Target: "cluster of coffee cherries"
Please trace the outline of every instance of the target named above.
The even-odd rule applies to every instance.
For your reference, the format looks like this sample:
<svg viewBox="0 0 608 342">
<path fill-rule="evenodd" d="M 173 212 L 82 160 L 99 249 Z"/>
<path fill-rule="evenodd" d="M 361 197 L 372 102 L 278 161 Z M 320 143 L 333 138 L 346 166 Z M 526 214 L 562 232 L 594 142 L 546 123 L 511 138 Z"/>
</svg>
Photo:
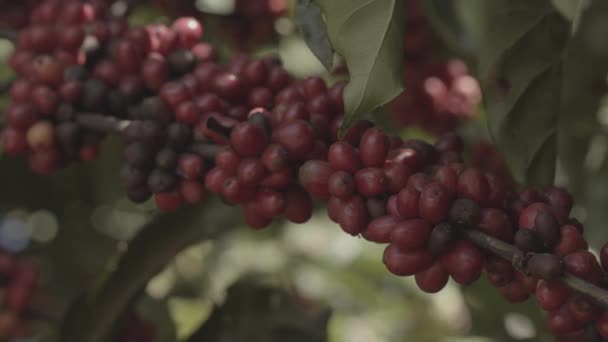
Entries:
<svg viewBox="0 0 608 342">
<path fill-rule="evenodd" d="M 138 314 L 134 312 L 129 315 L 129 316 L 124 325 L 123 329 L 119 332 L 117 342 L 152 342 L 156 340 L 156 326 L 152 323 L 145 320 Z"/>
<path fill-rule="evenodd" d="M 534 295 L 543 309 L 548 310 L 548 328 L 563 340 L 571 340 L 576 336 L 592 336 L 608 338 L 608 317 L 592 299 L 571 290 L 558 280 L 566 272 L 600 287 L 605 287 L 605 271 L 590 251 L 582 235 L 583 226 L 576 220 L 569 217 L 573 202 L 570 194 L 561 188 L 549 187 L 540 192 L 528 187 L 517 193 L 510 180 L 490 170 L 466 166 L 461 157 L 464 143 L 455 135 L 444 136 L 433 145 L 417 140 L 399 141 L 372 127 L 361 132 L 356 140 L 335 142 L 329 147 L 327 159 L 309 160 L 299 169 L 299 183 L 316 198 L 328 200 L 328 215 L 348 234 L 357 235 L 374 242 L 387 244 L 383 260 L 389 271 L 400 276 L 413 276 L 421 290 L 432 293 L 440 291 L 450 278 L 462 285 L 469 285 L 479 279 L 484 270 L 489 280 L 509 302 L 522 302 Z M 465 237 L 471 229 L 514 246 L 519 253 L 510 261 L 486 253 Z M 608 263 L 608 246 L 601 252 Z"/>
<path fill-rule="evenodd" d="M 28 258 L 14 256 L 3 251 L 0 251 L 0 290 L 2 293 L 2 300 L 0 304 L 0 341 L 7 341 L 13 338 L 20 338 L 29 336 L 29 324 L 31 315 L 30 306 L 33 297 L 39 286 L 39 271 L 35 262 Z"/>
<path fill-rule="evenodd" d="M 462 122 L 472 118 L 481 99 L 481 91 L 477 80 L 469 74 L 469 70 L 464 62 L 460 60 L 452 60 L 447 62 L 442 62 L 435 52 L 436 41 L 422 10 L 420 0 L 409 0 L 405 2 L 406 13 L 406 34 L 404 38 L 404 84 L 408 90 L 392 101 L 389 107 L 395 119 L 403 125 L 420 127 L 431 133 L 442 134 L 453 131 Z"/>
<path fill-rule="evenodd" d="M 27 25 L 20 30 L 10 65 L 18 76 L 10 90 L 11 101 L 5 113 L 6 125 L 1 134 L 3 150 L 8 155 L 27 155 L 32 169 L 40 174 L 48 174 L 73 161 L 87 161 L 97 158 L 101 135 L 97 132 L 85 129 L 76 123 L 77 112 L 86 111 L 103 111 L 107 113 L 118 112 L 121 108 L 115 108 L 120 96 L 113 83 L 109 82 L 110 66 L 102 62 L 96 63 L 99 57 L 108 53 L 109 42 L 126 30 L 126 23 L 123 18 L 115 17 L 110 14 L 107 0 L 90 2 L 47 0 L 34 7 L 29 14 Z"/>
<path fill-rule="evenodd" d="M 179 18 L 169 26 L 157 25 L 130 28 L 123 19 L 107 13 L 107 2 L 92 2 L 44 0 L 31 12 L 29 26 L 22 30 L 11 64 L 20 77 L 11 90 L 12 101 L 7 111 L 7 126 L 2 133 L 3 149 L 10 154 L 28 153 L 33 170 L 47 174 L 71 160 L 91 160 L 97 155 L 100 125 L 92 123 L 91 117 L 112 124 L 112 130 L 120 132 L 127 142 L 120 178 L 131 201 L 142 202 L 153 196 L 158 209 L 171 212 L 185 204 L 202 202 L 206 189 L 216 194 L 230 205 L 241 205 L 246 223 L 259 230 L 280 216 L 300 224 L 311 218 L 313 200 L 328 200 L 328 216 L 349 234 L 387 245 L 383 260 L 390 272 L 400 276 L 414 276 L 419 287 L 426 292 L 440 292 L 450 277 L 460 284 L 469 285 L 484 273 L 508 301 L 521 302 L 533 294 L 548 313 L 550 330 L 565 341 L 582 336 L 608 339 L 608 315 L 589 298 L 568 289 L 559 280 L 565 271 L 597 286 L 604 287 L 604 271 L 582 237 L 582 225 L 569 217 L 573 199 L 563 189 L 552 187 L 539 191 L 527 188 L 518 193 L 511 177 L 499 170 L 500 163 L 465 163 L 462 158 L 464 142 L 456 135 L 445 135 L 432 145 L 427 142 L 388 136 L 367 121 L 356 122 L 340 140 L 338 133 L 344 119 L 343 81 L 329 87 L 319 76 L 295 81 L 274 57 L 256 58 L 238 54 L 226 65 L 219 64 L 214 46 L 200 42 L 204 27 L 194 18 Z M 473 230 L 515 246 L 519 258 L 507 261 L 486 253 L 465 237 Z M 411 51 L 424 51 L 424 41 L 406 43 Z M 602 265 L 608 267 L 608 246 L 602 250 Z M 462 68 L 455 65 L 450 73 L 464 75 Z M 60 12 L 62 20 L 51 21 L 51 16 Z"/>
</svg>

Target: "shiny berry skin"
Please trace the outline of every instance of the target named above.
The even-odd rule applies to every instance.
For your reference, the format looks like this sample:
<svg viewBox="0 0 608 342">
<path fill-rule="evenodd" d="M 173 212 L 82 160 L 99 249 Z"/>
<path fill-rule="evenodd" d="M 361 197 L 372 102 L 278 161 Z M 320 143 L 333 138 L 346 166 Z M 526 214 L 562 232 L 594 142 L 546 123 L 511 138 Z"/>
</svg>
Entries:
<svg viewBox="0 0 608 342">
<path fill-rule="evenodd" d="M 349 173 L 342 171 L 337 171 L 332 174 L 328 180 L 328 189 L 329 193 L 333 196 L 345 198 L 351 196 L 354 192 L 356 188 L 354 179 Z"/>
<path fill-rule="evenodd" d="M 277 217 L 282 214 L 285 209 L 286 203 L 284 195 L 280 192 L 267 188 L 263 188 L 258 190 L 255 196 L 254 200 L 259 210 L 261 215 L 269 218 L 273 218 Z"/>
<path fill-rule="evenodd" d="M 572 225 L 565 225 L 560 228 L 561 236 L 560 240 L 556 246 L 555 246 L 554 250 L 557 255 L 564 256 L 573 253 L 577 251 L 583 251 L 588 249 L 588 245 L 584 238 L 576 227 Z"/>
<path fill-rule="evenodd" d="M 167 63 L 163 57 L 159 55 L 154 54 L 145 59 L 142 64 L 141 71 L 141 77 L 146 87 L 152 90 L 159 90 L 169 79 L 169 67 Z"/>
<path fill-rule="evenodd" d="M 442 263 L 453 279 L 458 283 L 463 285 L 467 285 L 472 283 L 478 279 L 482 271 L 484 258 L 482 253 L 477 246 L 474 245 L 470 242 L 461 240 L 454 243 L 445 254 L 442 255 L 441 260 Z"/>
<path fill-rule="evenodd" d="M 430 234 L 428 241 L 428 249 L 429 253 L 434 256 L 438 256 L 444 253 L 451 248 L 452 244 L 456 240 L 457 236 L 457 232 L 455 228 L 449 223 L 444 222 L 434 226 Z"/>
<path fill-rule="evenodd" d="M 388 192 L 393 193 L 397 193 L 406 186 L 408 178 L 411 174 L 408 168 L 404 165 L 397 163 L 389 163 L 384 166 L 384 171 L 387 182 L 387 188 Z"/>
<path fill-rule="evenodd" d="M 204 170 L 204 160 L 199 156 L 195 154 L 185 154 L 179 157 L 178 164 L 180 173 L 185 179 L 190 180 L 195 180 L 200 178 Z"/>
<path fill-rule="evenodd" d="M 287 122 L 282 124 L 275 129 L 272 134 L 272 142 L 279 144 L 284 147 L 291 159 L 296 160 L 304 160 L 313 149 L 314 147 L 314 133 L 311 126 L 308 122 L 301 120 L 294 120 L 296 121 Z"/>
<path fill-rule="evenodd" d="M 333 173 L 333 171 L 328 163 L 320 160 L 309 160 L 300 167 L 298 174 L 299 184 L 315 197 L 321 199 L 329 197 L 329 192 L 328 185 L 329 179 Z"/>
<path fill-rule="evenodd" d="M 513 240 L 514 232 L 508 215 L 502 210 L 491 208 L 485 208 L 480 211 L 480 218 L 479 222 L 476 226 L 477 229 L 489 235 L 507 242 L 511 242 Z"/>
<path fill-rule="evenodd" d="M 439 183 L 435 182 L 426 185 L 420 195 L 418 203 L 419 205 L 419 213 L 420 217 L 432 223 L 437 223 L 441 222 L 447 218 L 451 203 L 451 196 L 446 188 Z"/>
<path fill-rule="evenodd" d="M 272 172 L 276 172 L 281 170 L 285 168 L 289 165 L 289 158 L 287 150 L 278 144 L 269 144 L 266 148 L 262 154 L 261 159 L 264 166 L 268 171 Z"/>
<path fill-rule="evenodd" d="M 603 272 L 595 256 L 590 251 L 578 251 L 564 256 L 563 260 L 567 271 L 578 277 L 586 280 L 596 285 L 600 286 L 603 281 Z"/>
<path fill-rule="evenodd" d="M 433 227 L 427 221 L 419 219 L 413 219 L 402 221 L 394 226 L 390 237 L 392 245 L 393 244 L 403 251 L 411 251 L 423 247 L 427 243 Z"/>
<path fill-rule="evenodd" d="M 546 204 L 541 202 L 537 202 L 532 204 L 528 206 L 520 213 L 519 220 L 519 229 L 530 229 L 534 230 L 536 222 L 536 218 L 539 212 L 544 211 L 550 213 L 552 208 Z"/>
<path fill-rule="evenodd" d="M 268 137 L 264 131 L 257 126 L 249 122 L 241 122 L 233 128 L 230 134 L 230 141 L 232 146 L 239 156 L 244 157 L 252 157 L 257 156 L 262 153 L 268 144 Z"/>
<path fill-rule="evenodd" d="M 419 216 L 419 206 L 420 192 L 414 188 L 409 186 L 407 186 L 398 193 L 396 201 L 398 211 L 401 217 L 405 219 L 410 218 L 415 218 Z"/>
<path fill-rule="evenodd" d="M 575 319 L 566 307 L 558 310 L 548 313 L 548 327 L 551 332 L 555 334 L 563 334 L 575 331 L 583 327 L 584 324 Z"/>
<path fill-rule="evenodd" d="M 459 175 L 457 186 L 459 196 L 461 197 L 470 199 L 478 203 L 483 204 L 487 201 L 489 193 L 489 186 L 484 174 L 481 170 L 474 168 L 467 168 Z"/>
<path fill-rule="evenodd" d="M 355 195 L 342 201 L 337 217 L 338 222 L 341 228 L 347 233 L 354 236 L 362 232 L 367 226 L 369 219 L 366 204 L 363 198 L 360 196 Z"/>
<path fill-rule="evenodd" d="M 298 187 L 294 187 L 285 193 L 285 207 L 283 213 L 284 217 L 288 220 L 294 223 L 305 223 L 311 218 L 312 214 L 312 200 L 310 196 L 307 192 L 302 189 Z"/>
<path fill-rule="evenodd" d="M 423 249 L 408 253 L 401 250 L 396 246 L 392 244 L 389 244 L 384 251 L 383 257 L 383 261 L 388 270 L 392 273 L 399 276 L 410 276 L 423 271 L 427 269 L 433 265 L 433 258 L 428 252 Z"/>
<path fill-rule="evenodd" d="M 382 169 L 373 167 L 370 167 L 359 170 L 355 175 L 355 180 L 357 191 L 361 194 L 368 197 L 376 196 L 381 194 L 385 192 L 387 187 L 387 180 L 385 175 Z"/>
<path fill-rule="evenodd" d="M 266 173 L 264 166 L 260 160 L 256 158 L 249 158 L 241 161 L 238 167 L 237 172 L 237 177 L 238 181 L 242 184 L 249 185 L 255 185 L 259 183 L 264 177 Z"/>
<path fill-rule="evenodd" d="M 181 17 L 174 21 L 171 28 L 177 33 L 178 41 L 180 46 L 184 48 L 190 48 L 197 44 L 203 35 L 203 27 L 199 21 L 194 18 L 190 17 Z"/>
<path fill-rule="evenodd" d="M 447 283 L 449 279 L 449 274 L 439 262 L 435 262 L 432 266 L 425 270 L 415 274 L 415 280 L 418 287 L 423 291 L 427 293 L 436 293 L 443 289 Z"/>
<path fill-rule="evenodd" d="M 370 167 L 379 167 L 383 166 L 389 149 L 389 140 L 387 136 L 377 128 L 368 128 L 362 136 L 360 143 L 360 154 L 363 165 Z"/>
<path fill-rule="evenodd" d="M 226 179 L 231 176 L 224 170 L 218 167 L 217 167 L 210 170 L 205 176 L 205 187 L 215 194 L 220 194 L 222 190 L 223 185 Z"/>
<path fill-rule="evenodd" d="M 358 151 L 351 145 L 345 142 L 336 142 L 330 146 L 328 153 L 328 160 L 331 166 L 335 170 L 341 170 L 353 174 L 361 168 L 361 162 Z"/>
<path fill-rule="evenodd" d="M 397 217 L 390 215 L 386 215 L 388 216 L 383 216 L 373 219 L 361 233 L 361 234 L 366 240 L 378 243 L 389 243 L 391 240 L 391 234 L 397 225 L 401 220 Z"/>
</svg>

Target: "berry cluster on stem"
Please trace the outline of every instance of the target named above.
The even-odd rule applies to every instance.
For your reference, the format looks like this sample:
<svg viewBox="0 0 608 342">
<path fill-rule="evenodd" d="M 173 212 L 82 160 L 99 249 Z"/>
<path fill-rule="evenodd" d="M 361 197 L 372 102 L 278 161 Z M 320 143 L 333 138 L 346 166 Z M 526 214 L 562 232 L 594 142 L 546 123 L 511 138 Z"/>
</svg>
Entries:
<svg viewBox="0 0 608 342">
<path fill-rule="evenodd" d="M 314 200 L 327 202 L 328 214 L 346 233 L 386 245 L 383 261 L 389 271 L 399 276 L 413 276 L 421 290 L 433 293 L 441 290 L 450 278 L 462 285 L 472 284 L 484 273 L 505 299 L 517 303 L 534 296 L 548 315 L 548 328 L 561 340 L 608 340 L 608 305 L 605 276 L 608 266 L 608 245 L 601 249 L 601 263 L 594 257 L 582 235 L 584 227 L 570 215 L 573 202 L 569 192 L 557 187 L 538 189 L 519 187 L 501 167 L 472 166 L 463 159 L 464 141 L 454 134 L 444 135 L 433 144 L 418 140 L 389 136 L 365 120 L 355 123 L 342 138 L 337 135 L 344 118 L 343 81 L 329 87 L 320 76 L 295 80 L 276 58 L 238 55 L 225 65 L 218 62 L 215 46 L 201 42 L 204 27 L 194 18 L 179 18 L 169 26 L 158 24 L 135 28 L 92 3 L 45 0 L 31 11 L 31 25 L 22 28 L 11 64 L 20 77 L 12 87 L 6 127 L 1 134 L 6 153 L 28 155 L 32 169 L 45 175 L 72 161 L 87 161 L 95 158 L 101 138 L 108 133 L 118 133 L 127 141 L 119 177 L 128 197 L 136 203 L 153 198 L 160 211 L 174 211 L 185 205 L 203 202 L 207 191 L 217 194 L 228 205 L 241 205 L 245 222 L 254 229 L 262 229 L 281 217 L 298 224 L 310 220 Z M 66 14 L 62 22 L 50 22 L 46 16 L 60 10 Z M 91 48 L 85 41 L 96 41 Z"/>
</svg>

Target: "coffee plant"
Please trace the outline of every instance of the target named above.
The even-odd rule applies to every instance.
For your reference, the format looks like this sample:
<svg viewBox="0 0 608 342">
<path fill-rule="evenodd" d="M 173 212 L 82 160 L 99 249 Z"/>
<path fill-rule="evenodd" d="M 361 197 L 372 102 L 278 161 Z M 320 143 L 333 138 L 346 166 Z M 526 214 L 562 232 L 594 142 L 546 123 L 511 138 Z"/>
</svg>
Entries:
<svg viewBox="0 0 608 342">
<path fill-rule="evenodd" d="M 608 4 L 600 0 L 557 1 L 497 0 L 493 1 L 383 0 L 272 0 L 194 1 L 78 0 L 0 1 L 0 29 L 2 60 L 0 135 L 2 182 L 0 188 L 0 341 L 123 342 L 178 341 L 356 341 L 446 340 L 457 335 L 505 341 L 608 341 L 608 242 L 601 225 L 605 223 L 606 108 L 608 50 L 604 41 Z M 364 312 L 375 305 L 383 307 L 384 334 L 373 333 L 370 322 L 344 323 L 339 311 Z M 461 310 L 443 321 L 429 313 L 431 303 Z M 375 259 L 347 264 L 366 249 Z M 337 276 L 332 292 L 320 272 Z M 371 300 L 359 293 L 368 288 Z"/>
</svg>

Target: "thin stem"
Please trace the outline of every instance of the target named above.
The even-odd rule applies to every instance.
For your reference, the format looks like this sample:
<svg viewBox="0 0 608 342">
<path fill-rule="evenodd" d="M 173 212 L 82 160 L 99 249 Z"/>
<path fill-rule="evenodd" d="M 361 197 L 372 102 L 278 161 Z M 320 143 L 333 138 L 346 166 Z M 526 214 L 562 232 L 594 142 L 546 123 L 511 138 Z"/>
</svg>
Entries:
<svg viewBox="0 0 608 342">
<path fill-rule="evenodd" d="M 132 121 L 126 120 L 120 120 L 113 117 L 103 115 L 95 113 L 82 113 L 77 116 L 76 121 L 81 125 L 86 128 L 96 131 L 106 133 L 119 133 L 123 131 Z"/>
<path fill-rule="evenodd" d="M 525 269 L 521 264 L 523 253 L 516 247 L 478 231 L 471 229 L 462 231 L 464 236 L 476 245 L 501 257 L 512 262 L 517 268 L 521 267 Z M 584 294 L 593 299 L 605 308 L 608 308 L 608 291 L 592 284 L 569 273 L 565 273 L 559 280 L 567 286 L 580 293 Z"/>
</svg>

